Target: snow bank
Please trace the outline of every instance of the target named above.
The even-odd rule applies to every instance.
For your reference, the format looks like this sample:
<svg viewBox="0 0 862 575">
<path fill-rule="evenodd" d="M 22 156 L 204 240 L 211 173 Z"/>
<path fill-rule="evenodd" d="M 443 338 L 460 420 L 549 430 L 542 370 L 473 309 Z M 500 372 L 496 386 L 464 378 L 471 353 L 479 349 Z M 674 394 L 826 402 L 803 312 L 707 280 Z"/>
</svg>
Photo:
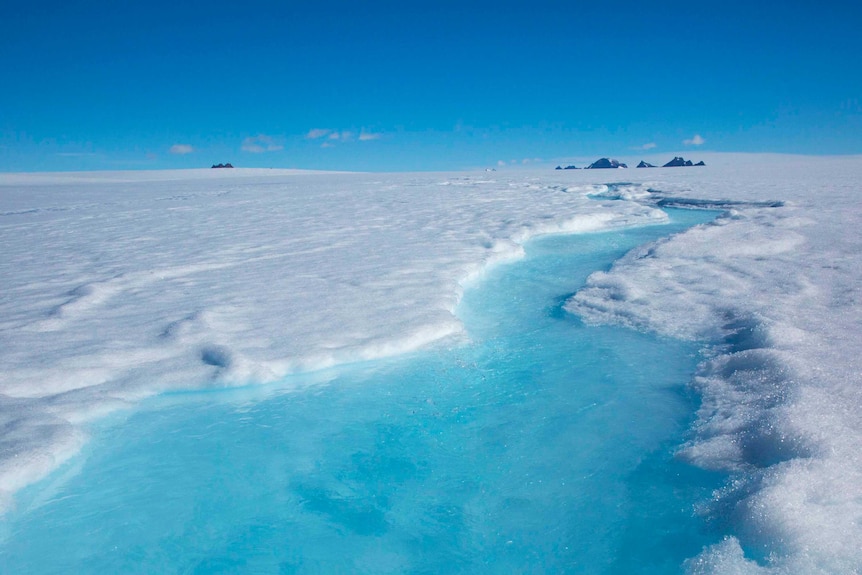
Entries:
<svg viewBox="0 0 862 575">
<path fill-rule="evenodd" d="M 41 477 L 78 451 L 85 440 L 82 423 L 152 394 L 169 389 L 253 384 L 278 380 L 292 373 L 401 353 L 461 334 L 461 324 L 453 314 L 464 284 L 490 264 L 521 255 L 520 242 L 539 233 L 576 232 L 665 221 L 667 217 L 653 206 L 589 199 L 593 187 L 521 175 L 488 179 L 486 175 L 348 175 L 236 169 L 153 172 L 0 175 L 0 365 L 0 493 L 8 494 Z"/>
<path fill-rule="evenodd" d="M 709 357 L 694 382 L 704 400 L 689 442 L 679 450 L 679 457 L 701 467 L 730 471 L 733 480 L 703 511 L 717 521 L 726 521 L 735 537 L 706 551 L 688 564 L 691 573 L 859 573 L 862 565 L 862 365 L 858 350 L 862 348 L 862 249 L 860 197 L 862 190 L 862 158 L 715 157 L 710 171 L 660 174 L 665 181 L 649 183 L 655 203 L 726 206 L 727 214 L 716 221 L 633 251 L 606 273 L 593 273 L 586 286 L 568 302 L 567 309 L 592 322 L 615 322 L 676 337 L 706 341 Z"/>
</svg>

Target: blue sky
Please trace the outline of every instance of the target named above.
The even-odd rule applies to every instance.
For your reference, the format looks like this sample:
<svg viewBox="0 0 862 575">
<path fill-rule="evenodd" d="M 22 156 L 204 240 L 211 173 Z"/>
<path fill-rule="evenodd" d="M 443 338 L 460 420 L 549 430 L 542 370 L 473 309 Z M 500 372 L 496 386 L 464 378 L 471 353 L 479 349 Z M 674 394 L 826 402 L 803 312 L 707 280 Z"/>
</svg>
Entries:
<svg viewBox="0 0 862 575">
<path fill-rule="evenodd" d="M 380 2 L 342 1 L 284 2 L 250 0 L 242 2 L 80 0 L 76 2 L 27 1 L 4 4 L 0 27 L 0 171 L 190 168 L 230 161 L 236 166 L 366 170 L 436 170 L 491 166 L 556 164 L 571 159 L 611 156 L 634 162 L 645 154 L 707 151 L 836 154 L 862 153 L 862 7 L 857 3 L 653 2 Z"/>
</svg>

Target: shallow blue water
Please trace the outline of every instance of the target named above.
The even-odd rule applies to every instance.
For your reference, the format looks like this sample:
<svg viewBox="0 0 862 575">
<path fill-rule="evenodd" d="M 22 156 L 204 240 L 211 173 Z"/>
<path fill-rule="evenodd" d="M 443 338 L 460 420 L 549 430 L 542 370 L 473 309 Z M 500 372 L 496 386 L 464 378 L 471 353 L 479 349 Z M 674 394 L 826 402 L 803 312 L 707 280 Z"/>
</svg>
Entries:
<svg viewBox="0 0 862 575">
<path fill-rule="evenodd" d="M 718 538 L 692 510 L 695 503 L 706 500 L 721 479 L 672 460 L 672 451 L 683 439 L 696 405 L 685 389 L 697 362 L 695 346 L 613 327 L 587 327 L 561 310 L 562 304 L 593 270 L 604 269 L 631 247 L 712 218 L 715 213 L 671 210 L 673 224 L 591 235 L 540 238 L 528 244 L 525 260 L 492 269 L 484 280 L 466 292 L 459 311 L 471 336 L 471 344 L 339 369 L 260 388 L 168 395 L 146 402 L 136 411 L 100 424 L 86 453 L 74 464 L 19 495 L 19 509 L 3 519 L 0 573 L 679 573 L 682 561 Z"/>
</svg>

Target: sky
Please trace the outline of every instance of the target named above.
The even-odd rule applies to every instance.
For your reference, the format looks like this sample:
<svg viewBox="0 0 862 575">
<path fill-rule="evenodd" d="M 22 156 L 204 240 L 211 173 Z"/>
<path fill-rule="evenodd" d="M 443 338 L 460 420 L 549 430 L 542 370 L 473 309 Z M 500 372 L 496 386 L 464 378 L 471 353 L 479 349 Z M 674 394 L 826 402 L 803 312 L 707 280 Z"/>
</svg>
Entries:
<svg viewBox="0 0 862 575">
<path fill-rule="evenodd" d="M 843 0 L 828 5 L 792 0 L 780 3 L 728 2 L 496 2 L 258 1 L 235 2 L 78 0 L 4 2 L 0 24 L 0 172 L 194 168 L 225 162 L 238 166 L 339 170 L 406 171 L 543 166 L 608 156 L 635 163 L 643 155 L 710 152 L 768 152 L 806 154 L 862 154 L 862 4 Z"/>
</svg>

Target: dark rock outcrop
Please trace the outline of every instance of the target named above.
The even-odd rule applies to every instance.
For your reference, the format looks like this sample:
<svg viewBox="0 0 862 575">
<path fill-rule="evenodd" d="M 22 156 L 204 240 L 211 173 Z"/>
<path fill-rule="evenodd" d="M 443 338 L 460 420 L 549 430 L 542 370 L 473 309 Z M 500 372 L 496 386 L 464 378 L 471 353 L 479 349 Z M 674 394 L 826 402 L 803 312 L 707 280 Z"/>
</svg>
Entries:
<svg viewBox="0 0 862 575">
<path fill-rule="evenodd" d="M 601 158 L 584 169 L 598 169 L 621 168 L 627 168 L 626 164 L 618 162 L 617 160 L 605 158 Z"/>
<path fill-rule="evenodd" d="M 670 161 L 662 167 L 680 167 L 701 166 L 705 166 L 705 162 L 701 161 L 695 164 L 690 160 L 686 160 L 681 157 L 675 157 Z"/>
<path fill-rule="evenodd" d="M 562 168 L 559 164 L 558 166 L 556 166 L 555 170 L 562 170 Z"/>
<path fill-rule="evenodd" d="M 228 163 L 223 164 L 219 163 L 220 164 L 215 164 L 211 166 L 213 169 L 218 168 L 233 168 L 232 164 Z"/>
<path fill-rule="evenodd" d="M 638 168 L 652 168 L 657 167 L 653 165 L 644 161 L 642 161 L 635 167 Z"/>
<path fill-rule="evenodd" d="M 564 169 L 568 170 L 579 169 L 579 168 L 575 167 L 577 166 L 571 165 L 567 165 Z"/>
</svg>

